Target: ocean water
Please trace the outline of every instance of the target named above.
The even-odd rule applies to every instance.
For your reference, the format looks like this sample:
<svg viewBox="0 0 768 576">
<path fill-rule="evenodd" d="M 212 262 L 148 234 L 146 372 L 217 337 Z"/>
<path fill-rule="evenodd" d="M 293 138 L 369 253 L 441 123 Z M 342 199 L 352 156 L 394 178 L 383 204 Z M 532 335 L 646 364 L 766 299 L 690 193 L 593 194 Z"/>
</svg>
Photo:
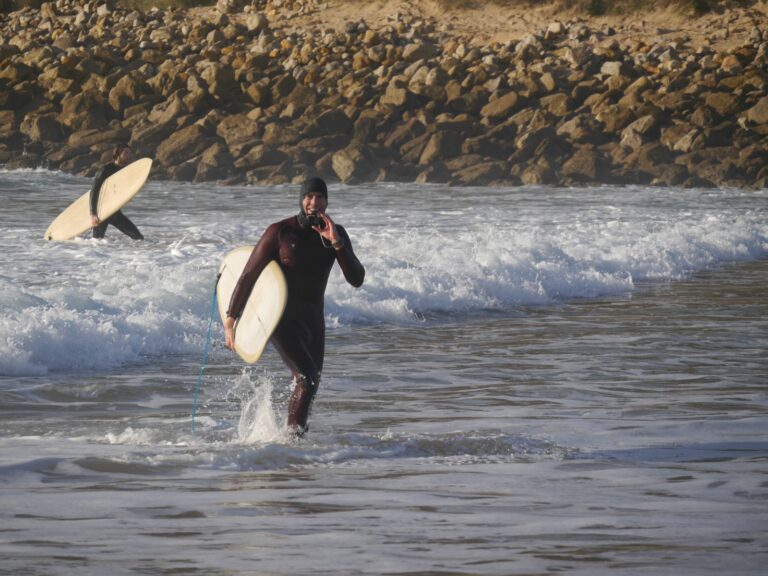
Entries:
<svg viewBox="0 0 768 576">
<path fill-rule="evenodd" d="M 768 192 L 634 188 L 554 189 L 546 187 L 499 189 L 401 185 L 331 186 L 329 213 L 348 230 L 367 273 L 365 286 L 355 291 L 333 271 L 326 299 L 328 333 L 325 374 L 305 439 L 292 441 L 283 430 L 291 381 L 271 348 L 255 366 L 245 366 L 224 347 L 217 317 L 200 385 L 194 432 L 191 417 L 210 315 L 215 274 L 221 257 L 235 246 L 254 243 L 267 225 L 297 211 L 297 187 L 236 187 L 150 182 L 125 210 L 148 239 L 135 243 L 111 228 L 106 239 L 51 243 L 41 239 L 49 222 L 90 184 L 81 178 L 45 171 L 0 172 L 0 575 L 196 574 L 223 575 L 341 574 L 458 575 L 560 574 L 763 575 L 768 557 Z"/>
</svg>

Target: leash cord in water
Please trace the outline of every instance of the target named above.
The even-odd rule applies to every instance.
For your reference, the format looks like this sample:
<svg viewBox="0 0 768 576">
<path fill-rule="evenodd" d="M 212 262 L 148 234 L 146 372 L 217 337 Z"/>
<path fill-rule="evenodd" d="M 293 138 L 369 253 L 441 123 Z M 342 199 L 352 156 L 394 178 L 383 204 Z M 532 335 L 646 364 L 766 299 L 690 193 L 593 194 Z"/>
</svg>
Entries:
<svg viewBox="0 0 768 576">
<path fill-rule="evenodd" d="M 216 294 L 218 282 L 220 276 L 217 276 L 213 291 L 211 311 L 204 350 L 202 359 L 202 363 L 194 391 L 194 396 L 191 419 L 192 432 L 194 435 L 195 429 L 195 419 L 199 396 L 199 391 L 206 363 L 210 340 L 211 338 L 211 331 L 216 309 Z"/>
</svg>

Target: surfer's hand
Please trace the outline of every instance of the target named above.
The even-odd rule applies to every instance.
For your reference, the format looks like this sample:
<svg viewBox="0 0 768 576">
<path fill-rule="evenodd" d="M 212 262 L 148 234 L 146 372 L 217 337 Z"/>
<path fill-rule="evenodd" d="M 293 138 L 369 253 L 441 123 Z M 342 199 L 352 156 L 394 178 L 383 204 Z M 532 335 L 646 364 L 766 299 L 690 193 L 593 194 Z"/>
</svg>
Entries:
<svg viewBox="0 0 768 576">
<path fill-rule="evenodd" d="M 325 225 L 322 229 L 318 226 L 313 226 L 313 229 L 322 237 L 333 244 L 341 239 L 341 237 L 338 232 L 335 224 L 331 218 L 325 213 L 321 213 L 317 216 L 324 221 Z"/>
<path fill-rule="evenodd" d="M 231 317 L 227 317 L 224 324 L 225 338 L 225 344 L 228 349 L 234 350 L 235 330 L 234 332 L 235 318 Z"/>
<path fill-rule="evenodd" d="M 98 226 L 100 223 L 100 219 L 95 215 L 91 215 L 90 222 L 91 220 L 91 226 L 94 227 Z"/>
</svg>

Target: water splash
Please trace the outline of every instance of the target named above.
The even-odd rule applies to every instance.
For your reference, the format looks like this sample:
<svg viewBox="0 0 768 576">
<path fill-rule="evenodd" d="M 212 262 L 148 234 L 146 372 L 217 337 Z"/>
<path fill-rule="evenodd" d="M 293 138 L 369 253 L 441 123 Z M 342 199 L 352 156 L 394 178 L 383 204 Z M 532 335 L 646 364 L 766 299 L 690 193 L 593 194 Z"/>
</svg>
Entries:
<svg viewBox="0 0 768 576">
<path fill-rule="evenodd" d="M 241 401 L 241 409 L 236 441 L 243 444 L 252 444 L 281 443 L 287 441 L 287 435 L 276 408 L 273 402 L 273 382 L 272 378 L 264 374 L 254 377 L 245 369 L 233 385 L 232 393 Z"/>
</svg>

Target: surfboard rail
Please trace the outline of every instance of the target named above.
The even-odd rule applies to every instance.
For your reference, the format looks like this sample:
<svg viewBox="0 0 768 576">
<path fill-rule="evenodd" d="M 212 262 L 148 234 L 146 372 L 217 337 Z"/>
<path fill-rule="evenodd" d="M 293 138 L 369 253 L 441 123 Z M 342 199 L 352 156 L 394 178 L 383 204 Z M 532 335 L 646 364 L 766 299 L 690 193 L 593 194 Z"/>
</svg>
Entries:
<svg viewBox="0 0 768 576">
<path fill-rule="evenodd" d="M 281 318 L 287 302 L 287 285 L 284 274 L 276 261 L 271 261 L 264 269 L 255 283 L 244 309 L 235 326 L 235 352 L 247 363 L 252 364 L 258 361 Z M 229 252 L 224 258 L 219 268 L 219 278 L 217 284 L 217 301 L 222 324 L 226 319 L 227 310 L 236 285 L 253 250 L 254 246 L 241 246 Z"/>
</svg>

